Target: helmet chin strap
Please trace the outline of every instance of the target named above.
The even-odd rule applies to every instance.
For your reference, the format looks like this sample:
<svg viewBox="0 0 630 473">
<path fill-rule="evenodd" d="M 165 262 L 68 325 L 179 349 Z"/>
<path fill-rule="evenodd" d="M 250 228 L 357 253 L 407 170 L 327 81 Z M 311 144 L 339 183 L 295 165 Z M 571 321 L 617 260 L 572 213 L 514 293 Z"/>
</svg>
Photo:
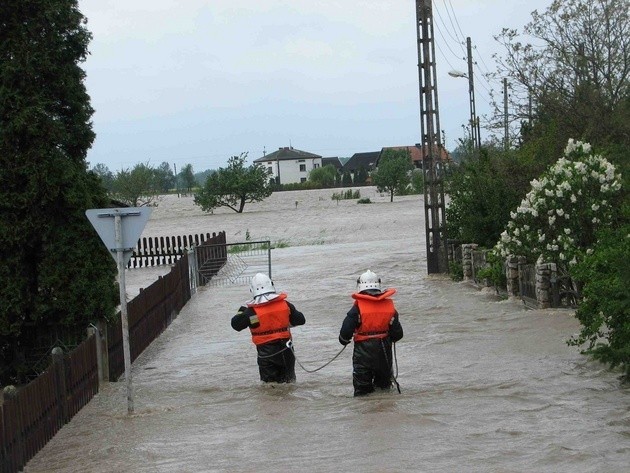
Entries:
<svg viewBox="0 0 630 473">
<path fill-rule="evenodd" d="M 250 302 L 250 303 L 257 304 L 270 301 L 278 297 L 278 293 L 267 293 L 265 294 L 259 295 L 254 297 Z"/>
</svg>

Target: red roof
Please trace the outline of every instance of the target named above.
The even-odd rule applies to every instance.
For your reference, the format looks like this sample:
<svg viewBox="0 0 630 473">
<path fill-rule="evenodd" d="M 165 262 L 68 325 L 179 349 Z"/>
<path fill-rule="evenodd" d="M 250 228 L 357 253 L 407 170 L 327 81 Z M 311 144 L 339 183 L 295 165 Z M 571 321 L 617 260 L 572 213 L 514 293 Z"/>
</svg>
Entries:
<svg viewBox="0 0 630 473">
<path fill-rule="evenodd" d="M 421 167 L 420 162 L 426 159 L 427 154 L 428 150 L 427 146 L 420 147 L 415 145 L 413 146 L 400 146 L 386 147 L 382 148 L 381 153 L 386 149 L 399 150 L 403 150 L 405 149 L 409 151 L 412 161 L 416 167 Z M 439 154 L 442 160 L 446 162 L 452 162 L 452 158 L 448 152 L 445 148 L 441 147 Z"/>
</svg>

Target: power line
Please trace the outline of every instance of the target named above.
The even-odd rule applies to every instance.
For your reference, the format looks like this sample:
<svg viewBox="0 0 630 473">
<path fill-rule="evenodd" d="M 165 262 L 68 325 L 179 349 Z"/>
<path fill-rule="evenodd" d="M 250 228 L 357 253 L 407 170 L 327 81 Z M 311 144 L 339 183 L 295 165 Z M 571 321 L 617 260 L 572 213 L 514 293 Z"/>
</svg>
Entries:
<svg viewBox="0 0 630 473">
<path fill-rule="evenodd" d="M 446 39 L 442 33 L 440 29 L 438 29 L 438 34 L 441 36 L 449 50 L 455 58 L 461 59 L 461 57 L 456 54 L 452 49 Z"/>
<path fill-rule="evenodd" d="M 451 2 L 452 1 L 448 0 L 448 4 L 450 5 L 450 10 L 451 10 L 453 14 L 453 18 L 455 18 L 455 22 L 459 31 L 461 34 L 462 39 L 460 43 L 462 46 L 462 50 L 464 41 L 463 38 L 467 37 L 466 36 L 463 32 L 460 26 L 456 15 Z M 449 19 L 452 25 L 452 20 L 449 11 L 448 7 L 446 4 L 446 0 L 444 1 L 447 11 L 449 15 Z"/>
<path fill-rule="evenodd" d="M 441 16 L 439 8 L 436 6 L 435 10 L 437 14 L 438 18 L 442 24 L 445 30 L 453 41 L 461 47 L 465 54 L 465 50 L 463 50 L 463 48 L 462 44 L 457 36 L 457 32 L 455 32 L 455 38 L 451 33 L 451 32 Z M 439 30 L 438 28 L 438 33 L 446 40 L 443 35 L 440 28 Z M 459 56 L 451 50 L 456 57 Z M 449 45 L 449 50 L 451 49 Z M 449 18 L 450 20 L 450 15 Z M 452 25 L 452 20 L 451 23 Z"/>
<path fill-rule="evenodd" d="M 450 66 L 451 69 L 457 69 L 457 67 L 454 67 L 450 62 L 442 50 L 439 44 L 440 43 L 435 43 L 436 46 L 438 50 L 441 54 L 446 63 Z"/>
</svg>

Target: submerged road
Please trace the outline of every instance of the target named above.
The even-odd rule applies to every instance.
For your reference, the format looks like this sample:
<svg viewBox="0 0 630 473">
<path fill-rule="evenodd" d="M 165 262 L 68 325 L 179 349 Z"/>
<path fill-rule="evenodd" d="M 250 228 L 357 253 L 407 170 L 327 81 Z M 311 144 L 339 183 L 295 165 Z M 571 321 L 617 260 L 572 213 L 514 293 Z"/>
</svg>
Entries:
<svg viewBox="0 0 630 473">
<path fill-rule="evenodd" d="M 336 340 L 342 319 L 351 305 L 355 278 L 368 267 L 379 274 L 387 287 L 397 288 L 395 299 L 406 336 L 397 345 L 398 379 L 403 390 L 352 398 L 351 344 L 335 361 L 317 373 L 307 374 L 296 365 L 297 383 L 289 386 L 262 385 L 258 378 L 255 349 L 246 333 L 232 331 L 229 318 L 249 296 L 247 286 L 201 288 L 166 331 L 143 353 L 133 366 L 135 415 L 127 415 L 125 381 L 109 383 L 28 464 L 24 472 L 277 472 L 281 471 L 448 472 L 626 472 L 630 464 L 630 390 L 619 385 L 619 374 L 585 358 L 564 342 L 580 329 L 570 310 L 528 310 L 518 301 L 501 301 L 493 295 L 443 277 L 427 276 L 416 236 L 394 240 L 291 247 L 273 250 L 274 282 L 307 317 L 307 325 L 293 329 L 297 358 L 310 369 L 323 365 L 342 348 Z"/>
</svg>

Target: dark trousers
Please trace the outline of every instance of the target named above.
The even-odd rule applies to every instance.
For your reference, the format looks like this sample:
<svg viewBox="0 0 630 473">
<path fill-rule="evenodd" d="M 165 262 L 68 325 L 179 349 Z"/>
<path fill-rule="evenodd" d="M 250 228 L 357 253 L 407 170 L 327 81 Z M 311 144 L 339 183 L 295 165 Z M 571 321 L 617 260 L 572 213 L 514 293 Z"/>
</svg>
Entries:
<svg viewBox="0 0 630 473">
<path fill-rule="evenodd" d="M 295 373 L 295 358 L 292 350 L 286 347 L 286 343 L 289 339 L 285 339 L 257 346 L 258 358 L 258 363 L 260 378 L 263 382 L 290 383 L 295 382 L 296 378 Z"/>
<path fill-rule="evenodd" d="M 382 339 L 371 339 L 359 342 L 355 342 L 353 356 L 353 377 L 354 395 L 359 396 L 371 393 L 377 387 L 381 389 L 390 389 L 392 385 L 392 341 L 388 338 Z"/>
</svg>

